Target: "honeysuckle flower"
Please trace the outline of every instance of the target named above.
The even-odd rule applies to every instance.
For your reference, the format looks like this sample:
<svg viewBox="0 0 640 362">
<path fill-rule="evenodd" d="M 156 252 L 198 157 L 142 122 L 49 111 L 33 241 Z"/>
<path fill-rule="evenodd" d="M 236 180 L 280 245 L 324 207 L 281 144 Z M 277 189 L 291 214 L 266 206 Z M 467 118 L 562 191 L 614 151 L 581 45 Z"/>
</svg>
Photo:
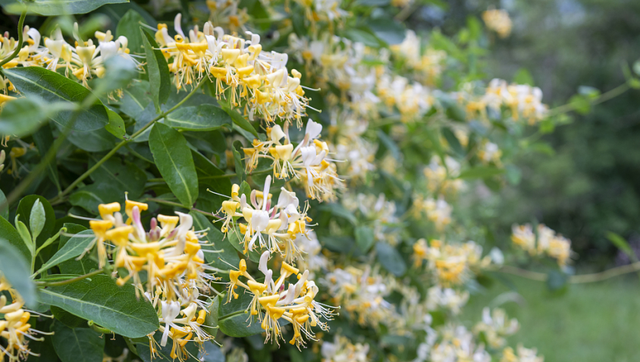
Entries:
<svg viewBox="0 0 640 362">
<path fill-rule="evenodd" d="M 510 18 L 506 10 L 500 9 L 489 9 L 482 13 L 482 18 L 488 28 L 494 31 L 502 38 L 508 37 L 511 32 L 512 27 L 512 23 Z"/>
<path fill-rule="evenodd" d="M 280 318 L 289 322 L 293 325 L 294 337 L 288 342 L 300 348 L 306 344 L 305 339 L 316 340 L 314 333 L 311 328 L 317 326 L 326 331 L 329 327 L 327 323 L 321 320 L 332 320 L 336 314 L 333 307 L 325 305 L 314 300 L 319 290 L 314 281 L 310 280 L 308 271 L 302 272 L 286 262 L 282 262 L 279 278 L 274 279 L 274 271 L 268 268 L 268 261 L 271 254 L 268 250 L 261 255 L 258 269 L 265 277 L 263 282 L 259 282 L 247 272 L 246 263 L 244 259 L 240 261 L 238 270 L 230 271 L 230 281 L 228 285 L 228 300 L 239 297 L 236 290 L 239 286 L 245 289 L 245 293 L 251 293 L 253 297 L 248 309 L 251 316 L 255 316 L 266 333 L 266 342 L 272 340 L 279 344 L 279 340 L 283 338 L 280 323 Z M 295 284 L 288 282 L 288 278 L 293 275 L 297 276 L 298 280 Z M 240 280 L 241 276 L 246 278 L 246 283 Z"/>
<path fill-rule="evenodd" d="M 444 156 L 444 166 L 441 159 L 439 156 L 433 156 L 429 164 L 424 168 L 423 172 L 427 180 L 427 189 L 433 193 L 445 193 L 454 194 L 461 190 L 465 187 L 464 181 L 457 178 L 460 174 L 461 166 L 459 162 L 449 156 Z"/>
<path fill-rule="evenodd" d="M 437 230 L 442 231 L 451 221 L 451 216 L 452 208 L 441 195 L 437 200 L 431 197 L 425 198 L 418 196 L 413 203 L 413 213 L 417 216 L 423 213 L 426 214 L 427 218 L 435 224 Z"/>
<path fill-rule="evenodd" d="M 494 349 L 502 348 L 505 345 L 506 341 L 505 337 L 511 336 L 518 331 L 519 327 L 518 321 L 515 319 L 508 319 L 505 311 L 498 308 L 491 310 L 487 307 L 483 309 L 482 320 L 477 324 L 473 328 L 474 333 L 478 334 L 482 333 L 489 346 Z"/>
<path fill-rule="evenodd" d="M 387 321 L 389 316 L 393 313 L 393 306 L 383 298 L 391 291 L 387 287 L 390 283 L 381 276 L 376 268 L 372 270 L 370 266 L 359 268 L 349 266 L 346 269 L 336 268 L 325 275 L 325 277 L 319 281 L 328 288 L 328 293 L 332 296 L 335 303 L 339 305 L 352 315 L 352 318 L 362 325 L 367 325 L 377 328 L 379 323 Z"/>
<path fill-rule="evenodd" d="M 425 239 L 420 239 L 413 245 L 414 257 L 414 261 L 416 265 L 421 265 L 423 261 L 427 261 L 427 268 L 434 273 L 435 280 L 441 285 L 445 287 L 449 287 L 462 284 L 472 275 L 487 267 L 491 264 L 491 257 L 488 255 L 482 258 L 482 247 L 473 241 L 469 241 L 465 243 L 445 243 L 439 240 L 432 239 L 427 246 Z"/>
<path fill-rule="evenodd" d="M 5 361 L 14 362 L 27 359 L 29 355 L 39 356 L 30 351 L 28 347 L 28 340 L 35 340 L 40 341 L 43 339 L 32 336 L 35 334 L 47 334 L 33 329 L 29 321 L 31 317 L 31 313 L 24 309 L 24 302 L 20 295 L 11 286 L 0 272 L 0 357 Z"/>
<path fill-rule="evenodd" d="M 444 308 L 451 311 L 454 315 L 460 313 L 461 309 L 467 302 L 469 298 L 469 293 L 465 291 L 464 292 L 448 288 L 443 288 L 439 286 L 435 286 L 428 289 L 427 294 L 426 307 L 430 310 L 437 310 L 440 308 Z"/>
<path fill-rule="evenodd" d="M 308 232 L 307 225 L 311 220 L 306 214 L 308 208 L 300 209 L 298 197 L 294 193 L 282 188 L 280 195 L 276 203 L 272 203 L 272 196 L 269 192 L 271 185 L 271 175 L 266 177 L 263 191 L 253 190 L 248 203 L 245 195 L 239 196 L 239 185 L 232 185 L 232 197 L 228 200 L 224 201 L 219 212 L 224 214 L 225 220 L 221 230 L 225 233 L 238 233 L 238 238 L 244 247 L 243 251 L 245 254 L 255 249 L 265 249 L 283 254 L 289 262 L 301 257 L 299 248 L 295 239 L 300 235 L 304 235 Z M 231 225 L 237 225 L 238 229 L 229 230 Z M 244 223 L 236 222 L 239 218 L 244 218 Z"/>
<path fill-rule="evenodd" d="M 484 348 L 483 344 L 475 340 L 473 334 L 461 325 L 448 324 L 438 332 L 437 338 L 432 338 L 421 345 L 422 353 L 419 353 L 419 358 L 413 360 L 416 362 L 431 361 L 459 361 L 490 362 L 491 356 Z"/>
<path fill-rule="evenodd" d="M 537 228 L 537 238 L 530 225 L 513 225 L 511 239 L 515 245 L 526 251 L 531 255 L 541 255 L 545 254 L 557 260 L 560 267 L 565 266 L 570 259 L 572 252 L 570 246 L 571 241 L 559 235 L 557 235 L 555 231 L 540 223 Z"/>
<path fill-rule="evenodd" d="M 243 148 L 248 171 L 252 171 L 256 166 L 259 158 L 265 158 L 272 161 L 273 173 L 274 177 L 282 179 L 292 179 L 305 188 L 308 197 L 322 201 L 335 199 L 335 190 L 343 187 L 342 180 L 338 177 L 335 164 L 327 156 L 329 149 L 327 144 L 318 139 L 322 130 L 322 125 L 309 119 L 305 131 L 305 135 L 303 139 L 295 148 L 289 139 L 288 132 L 277 125 L 267 130 L 269 140 L 262 142 L 255 139 L 251 148 Z"/>
<path fill-rule="evenodd" d="M 480 160 L 484 163 L 490 163 L 492 162 L 500 166 L 500 159 L 502 155 L 502 152 L 496 144 L 491 142 L 485 141 L 481 146 L 478 152 L 478 156 Z"/>
<path fill-rule="evenodd" d="M 346 361 L 361 362 L 365 362 L 369 360 L 367 356 L 369 352 L 369 345 L 358 343 L 354 344 L 347 338 L 343 336 L 337 335 L 334 338 L 333 342 L 324 341 L 322 345 L 321 350 L 322 362 L 341 362 Z"/>
<path fill-rule="evenodd" d="M 522 344 L 517 345 L 517 354 L 512 347 L 506 347 L 503 351 L 502 357 L 499 362 L 544 362 L 544 357 L 537 355 L 537 350 L 524 348 Z"/>
</svg>

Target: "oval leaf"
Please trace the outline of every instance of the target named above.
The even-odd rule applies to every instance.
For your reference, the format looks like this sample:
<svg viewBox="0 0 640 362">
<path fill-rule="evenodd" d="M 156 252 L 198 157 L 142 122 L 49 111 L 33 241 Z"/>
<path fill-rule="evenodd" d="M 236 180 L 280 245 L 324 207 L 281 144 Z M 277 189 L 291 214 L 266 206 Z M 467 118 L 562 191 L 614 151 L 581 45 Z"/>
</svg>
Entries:
<svg viewBox="0 0 640 362">
<path fill-rule="evenodd" d="M 208 104 L 203 104 L 203 105 L 188 107 L 182 107 L 171 113 L 166 117 L 165 124 L 174 128 L 182 130 L 199 131 L 207 131 L 216 130 L 224 126 L 231 126 L 232 122 L 230 117 L 222 108 Z"/>
<path fill-rule="evenodd" d="M 88 89 L 72 80 L 71 80 L 60 74 L 38 67 L 23 67 L 3 70 L 5 74 L 17 89 L 26 96 L 36 96 L 40 97 L 46 101 L 52 103 L 56 102 L 79 103 L 85 100 L 85 98 L 93 96 Z M 73 130 L 84 131 L 91 131 L 103 128 L 109 121 L 108 115 L 105 106 L 97 99 L 88 109 L 80 111 L 74 122 L 71 126 L 69 123 L 74 117 L 71 116 L 72 112 L 68 110 L 59 112 L 50 116 L 55 122 L 65 127 L 70 125 Z"/>
<path fill-rule="evenodd" d="M 66 285 L 42 289 L 40 295 L 40 303 L 56 306 L 65 310 L 77 316 L 91 321 L 118 334 L 131 338 L 137 338 L 144 337 L 158 329 L 159 325 L 157 314 L 152 305 L 143 297 L 137 299 L 134 286 L 127 284 L 119 288 L 109 276 L 97 275 L 89 279 L 85 279 Z"/>
<path fill-rule="evenodd" d="M 160 111 L 160 105 L 166 102 L 171 92 L 171 82 L 167 63 L 165 58 L 154 39 L 154 37 L 146 31 L 141 29 L 142 35 L 142 40 L 146 55 L 147 67 L 149 78 L 151 97 L 156 107 L 156 111 Z"/>
<path fill-rule="evenodd" d="M 92 11 L 106 4 L 111 4 L 126 3 L 130 0 L 65 0 L 64 2 L 59 0 L 39 0 L 37 1 L 26 2 L 10 1 L 9 4 L 4 8 L 9 12 L 16 14 L 18 14 L 25 10 L 30 13 L 34 13 L 46 16 L 51 16 L 75 14 L 84 14 Z"/>
<path fill-rule="evenodd" d="M 383 267 L 396 276 L 400 277 L 405 273 L 406 269 L 406 264 L 401 256 L 395 248 L 385 242 L 378 242 L 376 245 L 376 251 L 378 260 Z"/>
<path fill-rule="evenodd" d="M 82 254 L 95 238 L 95 236 L 92 230 L 84 230 L 74 236 L 60 249 L 40 268 L 39 273 L 61 263 L 68 260 L 76 257 Z"/>
<path fill-rule="evenodd" d="M 154 125 L 150 133 L 149 140 L 149 145 L 156 164 L 161 174 L 171 190 L 182 204 L 187 208 L 191 208 L 195 202 L 198 196 L 198 181 L 194 163 L 191 152 L 183 135 L 177 131 L 163 124 L 157 124 Z"/>
<path fill-rule="evenodd" d="M 91 362 L 101 362 L 103 359 L 103 353 L 105 341 L 101 334 L 89 328 L 70 328 L 62 323 L 55 323 L 53 328 L 54 334 L 52 338 L 52 342 L 56 353 L 62 362 L 74 362 L 78 361 Z"/>
</svg>

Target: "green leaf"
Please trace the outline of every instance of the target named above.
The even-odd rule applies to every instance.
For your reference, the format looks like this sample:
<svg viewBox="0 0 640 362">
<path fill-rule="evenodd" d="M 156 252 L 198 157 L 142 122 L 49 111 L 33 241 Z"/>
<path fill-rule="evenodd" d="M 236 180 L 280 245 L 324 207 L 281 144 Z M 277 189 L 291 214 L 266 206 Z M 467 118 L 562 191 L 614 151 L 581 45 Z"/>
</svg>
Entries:
<svg viewBox="0 0 640 362">
<path fill-rule="evenodd" d="M 526 84 L 532 86 L 534 86 L 534 81 L 532 76 L 529 71 L 525 68 L 519 68 L 516 72 L 513 78 L 513 81 L 518 84 Z"/>
<path fill-rule="evenodd" d="M 76 257 L 82 254 L 95 238 L 95 236 L 92 230 L 85 230 L 70 238 L 66 244 L 61 248 L 40 268 L 39 273 L 63 262 Z"/>
<path fill-rule="evenodd" d="M 202 245 L 202 247 L 206 261 L 211 265 L 222 270 L 228 270 L 238 265 L 240 260 L 236 249 L 230 244 L 230 240 L 208 220 L 206 216 L 192 211 L 189 213 L 193 218 L 194 226 L 196 230 L 207 230 L 207 234 L 206 237 L 207 243 Z M 214 251 L 218 251 L 215 253 L 207 252 L 207 250 Z"/>
<path fill-rule="evenodd" d="M 237 227 L 231 228 L 230 229 L 226 236 L 226 239 L 231 246 L 236 249 L 239 253 L 244 254 L 243 251 L 244 247 L 243 236 Z M 255 248 L 254 250 L 248 252 L 245 256 L 253 262 L 258 263 L 261 255 L 261 252 L 259 248 Z"/>
<path fill-rule="evenodd" d="M 135 199 L 141 196 L 147 180 L 147 174 L 133 163 L 125 162 L 116 157 L 112 157 L 101 165 L 99 168 L 94 171 L 91 177 L 96 183 L 109 183 L 112 189 L 116 190 L 116 194 L 113 195 L 114 201 L 118 201 L 123 200 L 125 192 L 129 192 L 129 199 Z M 93 166 L 98 159 L 90 156 L 92 159 L 91 165 Z"/>
<path fill-rule="evenodd" d="M 108 117 L 110 122 L 104 127 L 107 131 L 119 139 L 123 139 L 126 132 L 124 121 L 121 116 L 117 113 L 107 108 Z"/>
<path fill-rule="evenodd" d="M 374 35 L 364 30 L 352 28 L 345 31 L 345 37 L 355 42 L 362 43 L 370 47 L 379 48 L 381 43 L 379 39 Z"/>
<path fill-rule="evenodd" d="M 368 25 L 369 27 L 377 37 L 385 42 L 389 45 L 393 45 L 402 43 L 405 38 L 406 34 L 406 29 L 401 23 L 394 20 L 390 18 L 377 18 L 369 21 Z"/>
<path fill-rule="evenodd" d="M 109 183 L 97 182 L 95 183 L 81 188 L 70 195 L 69 201 L 72 205 L 80 207 L 94 214 L 99 214 L 98 205 L 100 204 L 112 202 L 114 199 L 118 200 L 125 197 L 116 187 Z"/>
<path fill-rule="evenodd" d="M 60 308 L 54 306 L 50 306 L 51 312 L 55 318 L 56 322 L 61 322 L 65 325 L 70 328 L 80 328 L 87 327 L 87 321 L 72 314 Z"/>
<path fill-rule="evenodd" d="M 634 252 L 625 239 L 623 238 L 619 235 L 613 232 L 609 231 L 606 235 L 607 239 L 608 239 L 619 249 L 629 256 L 633 261 L 637 258 Z"/>
<path fill-rule="evenodd" d="M 49 124 L 47 124 L 42 127 L 32 136 L 39 152 L 42 158 L 51 147 L 52 147 L 53 143 L 53 137 L 52 130 Z M 61 191 L 59 179 L 57 166 L 55 161 L 47 163 L 47 174 L 50 181 L 53 182 L 59 192 Z"/>
<path fill-rule="evenodd" d="M 42 289 L 40 293 L 40 302 L 44 304 L 53 305 L 63 309 L 79 317 L 86 319 L 125 337 L 134 338 L 144 337 L 148 334 L 158 329 L 159 325 L 156 312 L 152 305 L 143 297 L 136 297 L 135 288 L 129 284 L 119 287 L 109 276 L 97 275 L 89 279 L 85 279 L 66 285 Z"/>
<path fill-rule="evenodd" d="M 235 109 L 231 109 L 228 105 L 224 103 L 220 103 L 220 105 L 225 112 L 230 116 L 234 124 L 235 124 L 242 129 L 249 132 L 257 138 L 259 137 L 257 132 L 251 123 L 242 115 Z"/>
<path fill-rule="evenodd" d="M 85 256 L 80 260 L 71 259 L 60 263 L 57 265 L 62 274 L 71 274 L 82 275 L 93 271 L 99 269 L 99 265 L 97 261 L 92 258 L 95 254 L 92 252 Z M 58 245 L 58 250 L 63 249 L 74 236 L 88 229 L 83 226 L 71 223 L 66 223 L 63 225 L 67 230 L 66 235 L 61 235 Z M 66 236 L 71 235 L 73 236 Z"/>
<path fill-rule="evenodd" d="M 216 297 L 220 299 L 220 304 L 218 310 L 218 325 L 221 332 L 230 337 L 246 337 L 264 332 L 260 325 L 260 321 L 255 317 L 249 318 L 247 311 L 252 298 L 252 294 L 241 290 L 238 299 L 232 299 L 227 304 L 226 300 L 222 299 L 225 295 Z"/>
<path fill-rule="evenodd" d="M 203 362 L 225 362 L 225 356 L 223 352 L 219 346 L 212 342 L 205 342 L 204 347 L 204 353 L 199 354 L 199 360 Z"/>
<path fill-rule="evenodd" d="M 81 103 L 88 97 L 94 97 L 88 89 L 72 80 L 69 79 L 62 75 L 40 67 L 24 67 L 20 68 L 5 69 L 4 73 L 17 89 L 26 96 L 36 96 L 41 98 L 50 103 L 57 103 L 61 102 L 70 103 Z M 73 130 L 84 131 L 93 131 L 103 128 L 109 121 L 106 109 L 100 100 L 96 99 L 91 106 L 87 109 L 80 111 L 73 124 L 68 123 L 74 118 L 69 110 L 58 112 L 50 117 L 56 122 L 63 127 L 70 126 Z"/>
<path fill-rule="evenodd" d="M 465 154 L 465 153 L 462 146 L 459 141 L 455 135 L 449 128 L 445 127 L 441 128 L 441 132 L 444 137 L 451 148 L 455 153 L 461 156 Z"/>
<path fill-rule="evenodd" d="M 116 137 L 105 128 L 92 131 L 71 131 L 68 136 L 68 140 L 74 145 L 83 150 L 91 152 L 102 152 L 110 150 L 115 146 L 118 141 Z"/>
<path fill-rule="evenodd" d="M 166 102 L 171 92 L 171 82 L 167 62 L 158 45 L 155 41 L 153 36 L 141 28 L 143 45 L 146 53 L 147 68 L 149 79 L 151 97 L 158 113 L 160 110 L 160 105 Z"/>
<path fill-rule="evenodd" d="M 402 276 L 405 272 L 407 267 L 402 257 L 395 248 L 385 242 L 378 242 L 376 245 L 376 255 L 378 260 L 383 267 L 387 270 L 393 274 L 398 277 Z"/>
<path fill-rule="evenodd" d="M 36 288 L 30 277 L 31 276 L 29 264 L 19 250 L 4 238 L 0 238 L 0 271 L 11 285 L 24 300 L 27 305 L 32 307 L 36 305 Z"/>
<path fill-rule="evenodd" d="M 74 14 L 86 14 L 106 4 L 111 4 L 126 3 L 130 0 L 45 0 L 41 0 L 26 2 L 21 2 L 13 0 L 2 0 L 1 2 L 5 10 L 10 13 L 19 14 L 25 10 L 29 13 L 33 13 L 45 16 L 52 16 Z"/>
<path fill-rule="evenodd" d="M 9 216 L 9 211 L 5 194 L 0 189 L 0 216 L 6 220 L 8 220 Z"/>
<path fill-rule="evenodd" d="M 374 232 L 370 227 L 366 226 L 358 226 L 355 231 L 356 244 L 360 250 L 364 253 L 368 252 L 375 242 L 374 237 Z"/>
<path fill-rule="evenodd" d="M 459 176 L 460 179 L 467 179 L 488 178 L 505 173 L 504 172 L 504 169 L 488 166 L 480 166 L 476 167 L 462 171 Z"/>
<path fill-rule="evenodd" d="M 134 53 L 139 53 L 145 50 L 142 48 L 143 42 L 142 35 L 140 31 L 141 24 L 147 24 L 143 17 L 138 12 L 133 9 L 129 9 L 118 23 L 116 30 L 116 37 L 123 36 L 127 37 L 128 41 L 128 48 Z"/>
<path fill-rule="evenodd" d="M 43 206 L 40 200 L 36 200 L 33 205 L 30 213 L 29 222 L 31 234 L 33 238 L 37 238 L 40 234 L 44 226 L 46 219 L 45 211 Z"/>
<path fill-rule="evenodd" d="M 31 254 L 21 235 L 7 219 L 0 218 L 0 235 L 8 242 L 20 252 L 26 260 L 30 260 Z"/>
<path fill-rule="evenodd" d="M 128 87 L 123 89 L 124 96 L 119 101 L 120 111 L 132 118 L 136 119 L 144 112 L 146 108 L 151 102 L 149 88 L 150 90 L 149 82 L 145 80 L 140 80 L 133 83 Z"/>
<path fill-rule="evenodd" d="M 19 220 L 26 224 L 27 228 L 30 230 L 34 230 L 34 225 L 32 225 L 32 220 L 37 220 L 30 217 L 35 204 L 39 202 L 44 210 L 45 216 L 45 221 L 38 238 L 34 237 L 37 246 L 42 245 L 48 238 L 54 234 L 56 216 L 53 209 L 48 201 L 45 197 L 38 195 L 28 195 L 21 200 L 18 206 L 17 213 L 19 216 Z"/>
<path fill-rule="evenodd" d="M 4 106 L 0 115 L 0 132 L 4 134 L 9 134 L 18 138 L 26 136 L 33 133 L 59 111 L 72 109 L 76 108 L 74 104 L 59 102 L 48 104 L 42 98 L 35 96 L 23 97 L 7 102 Z"/>
<path fill-rule="evenodd" d="M 354 225 L 358 222 L 354 214 L 350 211 L 345 208 L 342 204 L 334 203 L 327 203 L 329 204 L 320 205 L 318 208 L 321 210 L 330 212 L 333 215 L 347 220 Z"/>
<path fill-rule="evenodd" d="M 182 204 L 187 208 L 191 208 L 195 202 L 198 196 L 198 182 L 197 175 L 191 152 L 183 135 L 177 131 L 163 124 L 157 123 L 152 128 L 149 139 L 149 145 L 159 171 L 171 190 Z"/>
<path fill-rule="evenodd" d="M 61 323 L 55 323 L 53 328 L 54 334 L 52 338 L 52 342 L 56 353 L 62 362 L 75 362 L 79 361 L 88 362 L 101 362 L 103 358 L 103 352 L 106 338 L 102 338 L 101 334 L 89 328 L 70 328 Z"/>
<path fill-rule="evenodd" d="M 591 106 L 589 99 L 585 96 L 578 94 L 576 94 L 569 99 L 569 103 L 576 111 L 577 112 L 581 114 L 588 114 L 590 110 Z"/>
<path fill-rule="evenodd" d="M 221 127 L 228 126 L 230 129 L 232 124 L 231 118 L 222 108 L 208 104 L 189 107 L 182 107 L 166 116 L 164 123 L 176 129 L 191 131 L 208 131 L 220 129 Z"/>
</svg>

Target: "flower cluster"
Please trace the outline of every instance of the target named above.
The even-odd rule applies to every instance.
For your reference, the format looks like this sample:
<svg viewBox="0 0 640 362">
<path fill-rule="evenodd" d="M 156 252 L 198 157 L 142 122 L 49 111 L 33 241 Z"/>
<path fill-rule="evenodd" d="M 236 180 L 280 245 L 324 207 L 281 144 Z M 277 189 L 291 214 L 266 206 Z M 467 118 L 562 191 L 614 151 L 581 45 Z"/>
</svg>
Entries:
<svg viewBox="0 0 640 362">
<path fill-rule="evenodd" d="M 509 36 L 511 32 L 512 26 L 512 22 L 506 10 L 498 9 L 490 9 L 483 12 L 482 18 L 488 28 L 496 32 L 501 38 L 505 38 Z"/>
<path fill-rule="evenodd" d="M 308 197 L 315 200 L 324 201 L 330 201 L 336 199 L 336 190 L 343 187 L 343 183 L 337 174 L 337 167 L 328 156 L 329 148 L 326 142 L 320 141 L 319 137 L 323 128 L 321 124 L 308 119 L 303 140 L 294 147 L 290 139 L 287 126 L 284 131 L 278 124 L 267 130 L 268 140 L 264 141 L 254 140 L 251 148 L 243 148 L 248 172 L 256 168 L 260 159 L 271 160 L 274 177 L 287 180 L 292 179 L 304 188 Z"/>
<path fill-rule="evenodd" d="M 418 217 L 424 213 L 430 221 L 433 222 L 437 230 L 442 231 L 447 225 L 451 223 L 451 218 L 452 208 L 441 195 L 437 200 L 431 197 L 426 198 L 419 195 L 413 200 L 413 211 L 415 216 Z"/>
<path fill-rule="evenodd" d="M 0 358 L 6 361 L 15 362 L 26 359 L 30 355 L 38 356 L 31 352 L 28 347 L 28 339 L 36 340 L 40 340 L 32 335 L 36 333 L 43 333 L 31 328 L 29 321 L 32 314 L 24 309 L 24 302 L 18 293 L 12 287 L 4 277 L 0 273 L 0 343 Z M 11 300 L 7 300 L 7 296 L 2 293 L 7 292 Z"/>
<path fill-rule="evenodd" d="M 473 274 L 473 270 L 477 270 L 487 268 L 491 262 L 490 256 L 482 257 L 482 247 L 473 241 L 469 241 L 461 244 L 443 243 L 443 241 L 432 239 L 427 246 L 425 239 L 419 239 L 413 246 L 415 265 L 421 265 L 423 261 L 427 261 L 427 268 L 433 272 L 438 283 L 446 287 L 460 285 Z"/>
<path fill-rule="evenodd" d="M 300 257 L 300 250 L 296 242 L 299 237 L 306 237 L 307 231 L 307 222 L 312 220 L 306 216 L 306 210 L 302 211 L 299 206 L 299 201 L 295 193 L 282 188 L 278 201 L 274 204 L 270 193 L 271 175 L 266 178 L 263 191 L 251 190 L 249 203 L 245 194 L 239 195 L 240 188 L 236 183 L 232 187 L 232 194 L 230 199 L 223 202 L 221 210 L 225 217 L 221 230 L 225 233 L 238 234 L 238 239 L 243 246 L 243 252 L 246 254 L 255 249 L 267 249 L 267 251 L 280 253 L 290 262 Z M 245 223 L 238 222 L 238 218 L 243 218 Z M 238 226 L 239 232 L 235 229 L 234 225 Z"/>
<path fill-rule="evenodd" d="M 84 86 L 88 88 L 88 80 L 95 76 L 103 77 L 105 73 L 105 63 L 110 57 L 119 56 L 137 65 L 138 63 L 130 53 L 128 46 L 128 39 L 120 35 L 116 40 L 109 30 L 105 33 L 99 31 L 95 32 L 96 43 L 92 39 L 84 40 L 74 33 L 76 40 L 74 45 L 68 44 L 62 35 L 60 28 L 56 28 L 50 36 L 43 39 L 37 29 L 26 27 L 24 32 L 27 36 L 26 43 L 19 53 L 18 57 L 5 64 L 3 68 L 10 68 L 19 66 L 26 67 L 43 67 L 49 70 L 56 71 L 62 70 L 65 76 L 74 78 L 81 82 Z M 1 37 L 0 55 L 3 58 L 14 51 L 18 43 L 12 38 Z M 0 81 L 4 91 L 15 91 L 12 84 L 7 80 Z"/>
<path fill-rule="evenodd" d="M 455 194 L 464 188 L 464 181 L 457 178 L 459 176 L 461 167 L 460 163 L 450 156 L 444 156 L 444 165 L 441 158 L 437 156 L 433 156 L 429 164 L 424 168 L 423 172 L 427 182 L 426 185 L 428 190 L 433 193 L 438 194 L 442 193 L 449 194 Z"/>
<path fill-rule="evenodd" d="M 265 251 L 260 258 L 258 269 L 265 277 L 261 283 L 247 272 L 246 260 L 241 259 L 237 270 L 229 271 L 228 300 L 240 297 L 236 290 L 240 287 L 244 288 L 246 293 L 250 293 L 252 297 L 249 310 L 252 319 L 255 315 L 261 326 L 266 332 L 266 341 L 272 340 L 279 344 L 279 340 L 283 338 L 282 333 L 281 320 L 289 322 L 293 327 L 294 334 L 289 343 L 300 348 L 306 344 L 305 339 L 316 340 L 315 335 L 311 328 L 316 326 L 325 331 L 329 329 L 329 325 L 321 320 L 332 320 L 336 314 L 333 308 L 315 300 L 319 290 L 314 281 L 309 279 L 309 271 L 302 272 L 286 262 L 282 262 L 279 276 L 276 280 L 273 270 L 268 268 L 269 259 L 271 255 L 270 251 Z M 290 276 L 296 276 L 298 279 L 296 283 L 292 283 L 288 280 Z M 240 280 L 242 276 L 246 281 Z"/>
<path fill-rule="evenodd" d="M 332 296 L 335 303 L 338 304 L 348 312 L 353 314 L 354 318 L 359 324 L 371 326 L 377 328 L 379 323 L 387 321 L 389 316 L 393 313 L 393 306 L 383 298 L 390 292 L 388 286 L 391 282 L 382 276 L 377 269 L 372 269 L 368 266 L 360 268 L 354 266 L 350 266 L 344 269 L 336 268 L 327 273 L 325 277 L 319 281 L 328 287 L 328 293 Z"/>
<path fill-rule="evenodd" d="M 369 352 L 369 345 L 360 343 L 353 344 L 349 339 L 343 336 L 335 335 L 333 343 L 325 341 L 322 345 L 321 352 L 323 362 L 341 362 L 346 361 L 361 362 L 365 362 L 369 360 L 367 356 Z"/>
<path fill-rule="evenodd" d="M 424 84 L 432 86 L 437 82 L 444 70 L 444 66 L 447 56 L 446 52 L 429 48 L 422 52 L 421 39 L 411 30 L 407 30 L 405 38 L 402 43 L 392 46 L 391 48 L 395 56 L 405 61 L 409 67 L 418 73 L 418 79 Z"/>
<path fill-rule="evenodd" d="M 537 350 L 525 348 L 520 344 L 517 348 L 517 354 L 512 347 L 506 347 L 503 351 L 503 355 L 499 362 L 544 362 L 544 357 L 537 355 Z"/>
<path fill-rule="evenodd" d="M 515 245 L 533 255 L 541 255 L 545 254 L 557 260 L 560 266 L 565 266 L 570 259 L 572 252 L 570 246 L 571 242 L 564 237 L 555 233 L 555 231 L 542 224 L 537 225 L 537 236 L 529 224 L 524 225 L 513 225 L 511 239 Z"/>
<path fill-rule="evenodd" d="M 86 251 L 96 247 L 101 268 L 112 259 L 114 267 L 126 270 L 127 276 L 117 278 L 117 284 L 122 285 L 131 280 L 138 291 L 142 291 L 157 310 L 161 325 L 159 330 L 162 334 L 160 345 L 165 346 L 169 337 L 173 340 L 172 358 L 186 359 L 185 344 L 190 341 L 201 344 L 212 338 L 202 328 L 207 311 L 207 305 L 199 299 L 200 292 L 210 290 L 210 282 L 216 279 L 209 273 L 216 270 L 205 264 L 204 255 L 200 240 L 204 233 L 193 231 L 193 221 L 190 215 L 177 212 L 178 216 L 159 215 L 151 220 L 150 230 L 146 231 L 141 221 L 141 211 L 148 210 L 148 204 L 127 200 L 125 206 L 126 220 L 121 211 L 121 205 L 117 203 L 103 204 L 99 205 L 101 220 L 90 220 L 90 226 L 96 237 Z M 151 344 L 152 355 L 155 351 L 153 333 L 149 337 Z"/>
<path fill-rule="evenodd" d="M 336 159 L 343 161 L 338 164 L 338 169 L 342 175 L 350 179 L 352 183 L 364 180 L 370 171 L 374 171 L 376 167 L 373 161 L 378 147 L 362 137 L 367 130 L 369 125 L 365 119 L 357 118 L 355 114 L 351 112 L 342 112 L 333 116 L 330 131 L 333 136 L 334 141 L 329 145 L 330 149 L 334 150 Z"/>
<path fill-rule="evenodd" d="M 488 308 L 484 308 L 481 321 L 473 327 L 473 331 L 477 334 L 483 334 L 486 341 L 489 347 L 496 349 L 503 347 L 506 343 L 505 337 L 511 336 L 518 331 L 519 325 L 516 319 L 508 319 L 504 310 L 497 308 L 492 311 Z"/>
<path fill-rule="evenodd" d="M 248 39 L 226 34 L 222 28 L 213 26 L 211 22 L 205 23 L 202 31 L 195 27 L 185 34 L 180 26 L 181 14 L 177 14 L 174 22 L 176 35 L 173 37 L 169 36 L 166 24 L 159 24 L 155 37 L 169 64 L 169 70 L 173 73 L 175 86 L 179 90 L 202 80 L 205 76 L 214 79 L 216 84 L 216 96 L 228 98 L 232 107 L 240 107 L 251 120 L 256 116 L 263 117 L 269 124 L 280 118 L 287 122 L 296 121 L 300 127 L 308 102 L 300 83 L 301 74 L 294 69 L 290 76 L 287 67 L 288 54 L 273 52 L 263 52 L 259 35 L 247 31 Z"/>
<path fill-rule="evenodd" d="M 476 340 L 472 332 L 462 325 L 448 324 L 440 330 L 437 334 L 434 332 L 428 333 L 425 342 L 420 344 L 417 357 L 414 361 L 418 362 L 431 361 L 449 361 L 460 362 L 464 361 L 487 362 L 491 362 L 491 355 L 485 350 L 484 345 Z"/>
</svg>

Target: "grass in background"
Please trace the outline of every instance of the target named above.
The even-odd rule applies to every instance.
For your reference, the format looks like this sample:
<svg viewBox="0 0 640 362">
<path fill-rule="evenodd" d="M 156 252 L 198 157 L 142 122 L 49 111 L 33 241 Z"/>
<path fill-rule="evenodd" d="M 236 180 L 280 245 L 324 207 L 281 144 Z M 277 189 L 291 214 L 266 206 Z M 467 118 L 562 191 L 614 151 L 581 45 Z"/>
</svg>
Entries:
<svg viewBox="0 0 640 362">
<path fill-rule="evenodd" d="M 527 348 L 535 347 L 545 358 L 545 362 L 565 362 L 569 361 L 592 362 L 635 362 L 640 360 L 640 285 L 636 280 L 620 280 L 580 285 L 572 284 L 564 295 L 552 296 L 544 283 L 528 280 L 518 277 L 509 277 L 522 299 L 520 303 L 508 302 L 500 306 L 507 311 L 508 315 L 517 319 L 520 323 L 520 331 L 509 339 L 509 344 L 515 347 L 520 342 Z M 473 295 L 463 315 L 464 320 L 478 321 L 481 317 L 482 308 L 488 305 L 499 295 L 513 290 L 500 283 L 496 283 L 481 294 Z"/>
</svg>

